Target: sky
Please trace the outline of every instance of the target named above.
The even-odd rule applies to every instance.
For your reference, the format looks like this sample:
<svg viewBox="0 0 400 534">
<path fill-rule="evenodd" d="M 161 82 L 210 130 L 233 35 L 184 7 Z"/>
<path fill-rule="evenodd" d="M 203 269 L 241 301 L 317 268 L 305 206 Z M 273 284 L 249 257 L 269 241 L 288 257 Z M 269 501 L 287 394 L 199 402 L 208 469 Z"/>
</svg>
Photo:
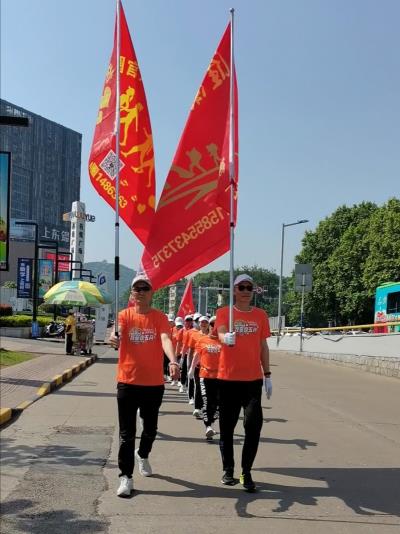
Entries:
<svg viewBox="0 0 400 534">
<path fill-rule="evenodd" d="M 279 273 L 280 267 L 282 226 L 306 218 L 310 222 L 285 228 L 283 275 L 290 275 L 305 232 L 315 230 L 321 220 L 331 215 L 339 206 L 371 201 L 381 205 L 400 193 L 400 4 L 397 0 L 222 0 L 124 0 L 123 4 L 144 83 L 152 125 L 156 161 L 157 199 L 161 192 L 191 105 L 208 65 L 229 20 L 229 8 L 235 7 L 235 56 L 239 93 L 239 208 L 235 242 L 235 266 L 257 265 Z M 113 43 L 115 0 L 1 0 L 1 97 L 33 112 L 82 133 L 81 199 L 86 205 L 86 211 L 96 216 L 96 222 L 87 224 L 85 261 L 112 261 L 114 257 L 114 212 L 96 192 L 88 179 L 87 164 L 100 98 Z M 120 243 L 121 264 L 137 269 L 143 250 L 139 242 L 121 220 Z M 229 269 L 229 256 L 225 255 L 202 270 Z"/>
</svg>

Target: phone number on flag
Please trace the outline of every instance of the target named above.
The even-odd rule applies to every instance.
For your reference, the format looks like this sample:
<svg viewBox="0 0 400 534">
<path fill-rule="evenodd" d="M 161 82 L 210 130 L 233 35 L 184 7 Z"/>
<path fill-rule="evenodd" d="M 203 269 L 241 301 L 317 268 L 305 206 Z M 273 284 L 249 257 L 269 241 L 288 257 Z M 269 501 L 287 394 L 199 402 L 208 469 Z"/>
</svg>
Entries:
<svg viewBox="0 0 400 534">
<path fill-rule="evenodd" d="M 216 225 L 225 218 L 224 211 L 221 207 L 218 207 L 211 211 L 206 215 L 202 217 L 193 224 L 187 227 L 186 231 L 180 233 L 171 240 L 158 251 L 157 254 L 152 257 L 153 267 L 157 269 L 163 263 L 172 257 L 172 255 L 187 246 L 191 241 L 195 241 L 198 237 Z"/>
<path fill-rule="evenodd" d="M 108 179 L 103 176 L 100 172 L 95 176 L 96 182 L 98 182 L 104 191 L 114 200 L 116 199 L 116 192 L 115 188 Z M 119 205 L 122 209 L 126 207 L 128 203 L 126 199 L 123 195 L 119 195 Z"/>
</svg>

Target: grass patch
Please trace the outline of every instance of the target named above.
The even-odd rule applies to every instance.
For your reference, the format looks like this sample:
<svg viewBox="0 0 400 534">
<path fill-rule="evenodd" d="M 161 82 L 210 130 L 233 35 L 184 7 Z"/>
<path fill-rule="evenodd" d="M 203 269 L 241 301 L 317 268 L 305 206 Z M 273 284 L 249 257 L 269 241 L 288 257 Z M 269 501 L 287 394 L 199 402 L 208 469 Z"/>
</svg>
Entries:
<svg viewBox="0 0 400 534">
<path fill-rule="evenodd" d="M 27 361 L 35 357 L 36 356 L 30 353 L 13 351 L 4 349 L 0 349 L 0 367 L 4 367 L 13 365 Z"/>
</svg>

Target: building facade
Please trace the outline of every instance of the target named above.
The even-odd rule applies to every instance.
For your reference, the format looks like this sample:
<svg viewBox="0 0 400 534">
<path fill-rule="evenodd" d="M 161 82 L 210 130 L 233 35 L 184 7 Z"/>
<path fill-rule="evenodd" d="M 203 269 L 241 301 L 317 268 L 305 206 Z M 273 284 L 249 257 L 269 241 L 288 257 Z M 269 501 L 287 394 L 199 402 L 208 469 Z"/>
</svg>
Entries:
<svg viewBox="0 0 400 534">
<path fill-rule="evenodd" d="M 80 199 L 80 176 L 82 135 L 79 133 L 4 100 L 0 100 L 0 115 L 28 117 L 29 127 L 0 126 L 0 150 L 11 152 L 11 191 L 10 212 L 10 268 L 9 277 L 3 271 L 1 275 L 2 280 L 14 280 L 15 265 L 11 264 L 13 256 L 13 242 L 29 242 L 34 240 L 34 228 L 29 226 L 16 226 L 16 221 L 34 221 L 38 223 L 39 241 L 50 240 L 57 241 L 60 251 L 70 251 L 70 223 L 63 220 L 63 214 L 70 211 L 72 203 Z"/>
</svg>

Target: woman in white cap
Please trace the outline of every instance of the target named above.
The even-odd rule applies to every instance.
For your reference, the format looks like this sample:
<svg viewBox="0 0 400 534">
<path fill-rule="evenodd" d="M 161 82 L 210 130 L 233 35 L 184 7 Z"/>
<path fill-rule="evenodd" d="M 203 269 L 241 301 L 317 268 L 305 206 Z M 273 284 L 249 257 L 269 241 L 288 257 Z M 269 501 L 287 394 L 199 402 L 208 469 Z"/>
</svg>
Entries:
<svg viewBox="0 0 400 534">
<path fill-rule="evenodd" d="M 201 324 L 205 324 L 209 325 L 209 330 L 208 334 L 198 338 L 195 349 L 195 354 L 192 366 L 196 366 L 199 362 L 199 382 L 203 405 L 203 421 L 206 428 L 206 439 L 211 440 L 216 433 L 212 427 L 216 419 L 216 414 L 218 407 L 218 382 L 217 378 L 219 361 L 219 357 L 221 349 L 221 344 L 214 329 L 215 317 L 211 317 L 209 321 L 207 317 L 200 318 Z"/>
</svg>

